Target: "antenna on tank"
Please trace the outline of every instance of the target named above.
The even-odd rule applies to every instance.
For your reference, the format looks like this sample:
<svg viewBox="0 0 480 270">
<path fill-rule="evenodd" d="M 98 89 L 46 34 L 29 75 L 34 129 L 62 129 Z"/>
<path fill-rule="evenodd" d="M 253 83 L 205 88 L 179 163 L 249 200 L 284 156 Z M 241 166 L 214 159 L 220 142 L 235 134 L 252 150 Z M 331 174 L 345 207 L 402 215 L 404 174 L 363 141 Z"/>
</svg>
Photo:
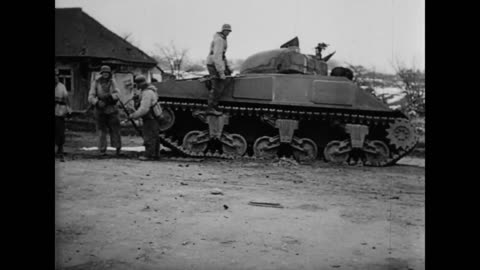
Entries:
<svg viewBox="0 0 480 270">
<path fill-rule="evenodd" d="M 394 61 L 394 34 L 395 36 L 394 27 L 394 17 L 395 13 L 394 4 L 394 0 L 391 1 L 392 5 L 392 9 L 391 7 L 392 13 L 392 17 L 391 15 L 392 20 L 391 25 L 392 38 L 391 47 L 392 61 Z"/>
<path fill-rule="evenodd" d="M 299 4 L 300 0 L 296 0 L 295 14 L 294 31 L 293 35 L 296 36 L 297 36 L 297 32 L 298 18 L 299 17 L 298 14 Z"/>
</svg>

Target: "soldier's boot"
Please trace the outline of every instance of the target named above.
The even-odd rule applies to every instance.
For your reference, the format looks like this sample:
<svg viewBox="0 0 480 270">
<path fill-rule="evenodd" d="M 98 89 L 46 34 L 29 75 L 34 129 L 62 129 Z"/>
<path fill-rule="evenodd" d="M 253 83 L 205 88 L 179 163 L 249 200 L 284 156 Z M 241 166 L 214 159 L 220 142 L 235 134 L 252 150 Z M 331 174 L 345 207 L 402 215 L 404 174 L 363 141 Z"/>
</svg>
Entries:
<svg viewBox="0 0 480 270">
<path fill-rule="evenodd" d="M 155 150 L 153 159 L 156 160 L 160 160 L 160 143 L 158 140 L 155 144 Z"/>
<path fill-rule="evenodd" d="M 139 160 L 144 161 L 146 161 L 153 160 L 154 154 L 155 156 L 154 150 L 155 152 L 155 146 L 151 141 L 149 138 L 146 138 L 147 143 L 144 143 L 145 149 L 145 151 L 142 156 L 139 157 Z"/>
<path fill-rule="evenodd" d="M 121 152 L 121 148 L 116 148 L 116 156 L 123 156 L 123 154 Z"/>
</svg>

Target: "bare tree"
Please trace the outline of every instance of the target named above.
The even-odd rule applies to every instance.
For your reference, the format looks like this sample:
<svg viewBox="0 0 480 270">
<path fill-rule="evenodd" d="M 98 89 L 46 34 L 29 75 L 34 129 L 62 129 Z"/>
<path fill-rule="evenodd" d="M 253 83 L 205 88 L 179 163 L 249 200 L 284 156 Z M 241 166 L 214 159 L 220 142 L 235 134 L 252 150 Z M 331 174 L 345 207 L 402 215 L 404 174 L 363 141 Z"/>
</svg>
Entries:
<svg viewBox="0 0 480 270">
<path fill-rule="evenodd" d="M 399 64 L 397 60 L 397 64 L 394 66 L 397 75 L 399 79 L 397 86 L 404 90 L 406 100 L 405 105 L 402 109 L 407 113 L 414 112 L 419 115 L 423 116 L 425 112 L 425 72 L 415 68 L 415 67 L 408 68 L 403 64 Z"/>
<path fill-rule="evenodd" d="M 157 54 L 155 58 L 157 59 L 160 65 L 165 64 L 170 68 L 171 74 L 178 78 L 182 78 L 181 70 L 183 69 L 185 65 L 188 61 L 187 52 L 188 54 L 188 49 L 180 49 L 176 47 L 172 40 L 168 46 L 156 44 L 157 50 Z"/>
</svg>

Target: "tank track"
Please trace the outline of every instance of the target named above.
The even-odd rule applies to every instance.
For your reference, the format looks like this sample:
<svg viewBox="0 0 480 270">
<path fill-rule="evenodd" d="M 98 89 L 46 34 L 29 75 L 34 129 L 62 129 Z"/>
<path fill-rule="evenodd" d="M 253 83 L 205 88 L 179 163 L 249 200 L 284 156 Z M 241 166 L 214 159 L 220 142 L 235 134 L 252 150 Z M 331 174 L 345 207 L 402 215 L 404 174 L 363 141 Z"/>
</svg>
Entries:
<svg viewBox="0 0 480 270">
<path fill-rule="evenodd" d="M 386 125 L 398 118 L 407 118 L 405 117 L 383 116 L 347 112 L 329 111 L 320 112 L 316 111 L 310 111 L 295 109 L 287 109 L 245 106 L 218 105 L 219 109 L 231 116 L 253 116 L 260 117 L 266 115 L 280 118 L 298 120 L 335 120 L 340 121 L 346 124 L 361 124 L 368 125 L 372 124 L 379 125 Z M 255 160 L 263 160 L 265 159 L 246 155 L 239 157 L 216 152 L 214 153 L 195 153 L 183 148 L 181 144 L 164 134 L 160 134 L 160 139 L 161 143 L 175 152 L 183 156 L 195 158 L 209 158 Z M 203 110 L 207 108 L 206 104 L 202 102 L 163 101 L 159 101 L 162 106 L 171 108 L 175 111 L 188 111 Z M 389 159 L 379 163 L 373 164 L 367 161 L 363 162 L 365 166 L 385 166 L 392 165 L 400 159 L 412 152 L 415 147 L 415 145 L 407 149 L 401 149 L 392 155 Z"/>
</svg>

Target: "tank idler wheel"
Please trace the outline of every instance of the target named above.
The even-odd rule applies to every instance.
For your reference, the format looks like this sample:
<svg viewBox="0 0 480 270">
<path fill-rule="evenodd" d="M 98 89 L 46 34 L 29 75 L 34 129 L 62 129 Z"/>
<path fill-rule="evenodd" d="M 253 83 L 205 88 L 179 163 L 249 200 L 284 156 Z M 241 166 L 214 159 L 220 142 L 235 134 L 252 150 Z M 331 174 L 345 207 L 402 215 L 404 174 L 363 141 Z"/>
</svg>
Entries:
<svg viewBox="0 0 480 270">
<path fill-rule="evenodd" d="M 168 130 L 174 125 L 175 121 L 175 115 L 172 109 L 168 108 L 163 108 L 161 119 L 160 126 L 159 128 L 160 132 L 164 132 Z"/>
<path fill-rule="evenodd" d="M 184 135 L 182 147 L 188 151 L 190 151 L 194 153 L 203 153 L 206 149 L 208 145 L 208 143 L 210 139 L 208 135 L 208 132 L 204 132 L 196 130 L 188 132 L 185 136 Z"/>
<path fill-rule="evenodd" d="M 298 161 L 302 162 L 303 161 L 311 161 L 315 160 L 318 154 L 318 149 L 316 143 L 312 140 L 307 138 L 303 138 L 299 139 L 298 138 L 294 138 L 292 142 L 293 154 L 294 158 Z"/>
<path fill-rule="evenodd" d="M 277 156 L 278 148 L 280 145 L 279 137 L 278 136 L 274 137 L 265 136 L 258 138 L 255 142 L 253 146 L 254 154 L 256 157 L 261 158 L 273 159 Z"/>
<path fill-rule="evenodd" d="M 244 137 L 238 134 L 226 134 L 225 131 L 220 140 L 222 143 L 222 149 L 224 154 L 230 155 L 238 157 L 244 155 L 247 149 L 247 143 Z"/>
<path fill-rule="evenodd" d="M 324 156 L 327 162 L 329 162 L 337 164 L 341 164 L 347 161 L 350 155 L 350 152 L 352 149 L 348 140 L 344 141 L 333 140 L 326 145 L 324 149 Z"/>
<path fill-rule="evenodd" d="M 387 161 L 390 156 L 390 152 L 389 148 L 387 144 L 379 140 L 375 140 L 371 141 L 367 141 L 363 149 L 367 163 L 365 165 L 380 166 Z"/>
</svg>

